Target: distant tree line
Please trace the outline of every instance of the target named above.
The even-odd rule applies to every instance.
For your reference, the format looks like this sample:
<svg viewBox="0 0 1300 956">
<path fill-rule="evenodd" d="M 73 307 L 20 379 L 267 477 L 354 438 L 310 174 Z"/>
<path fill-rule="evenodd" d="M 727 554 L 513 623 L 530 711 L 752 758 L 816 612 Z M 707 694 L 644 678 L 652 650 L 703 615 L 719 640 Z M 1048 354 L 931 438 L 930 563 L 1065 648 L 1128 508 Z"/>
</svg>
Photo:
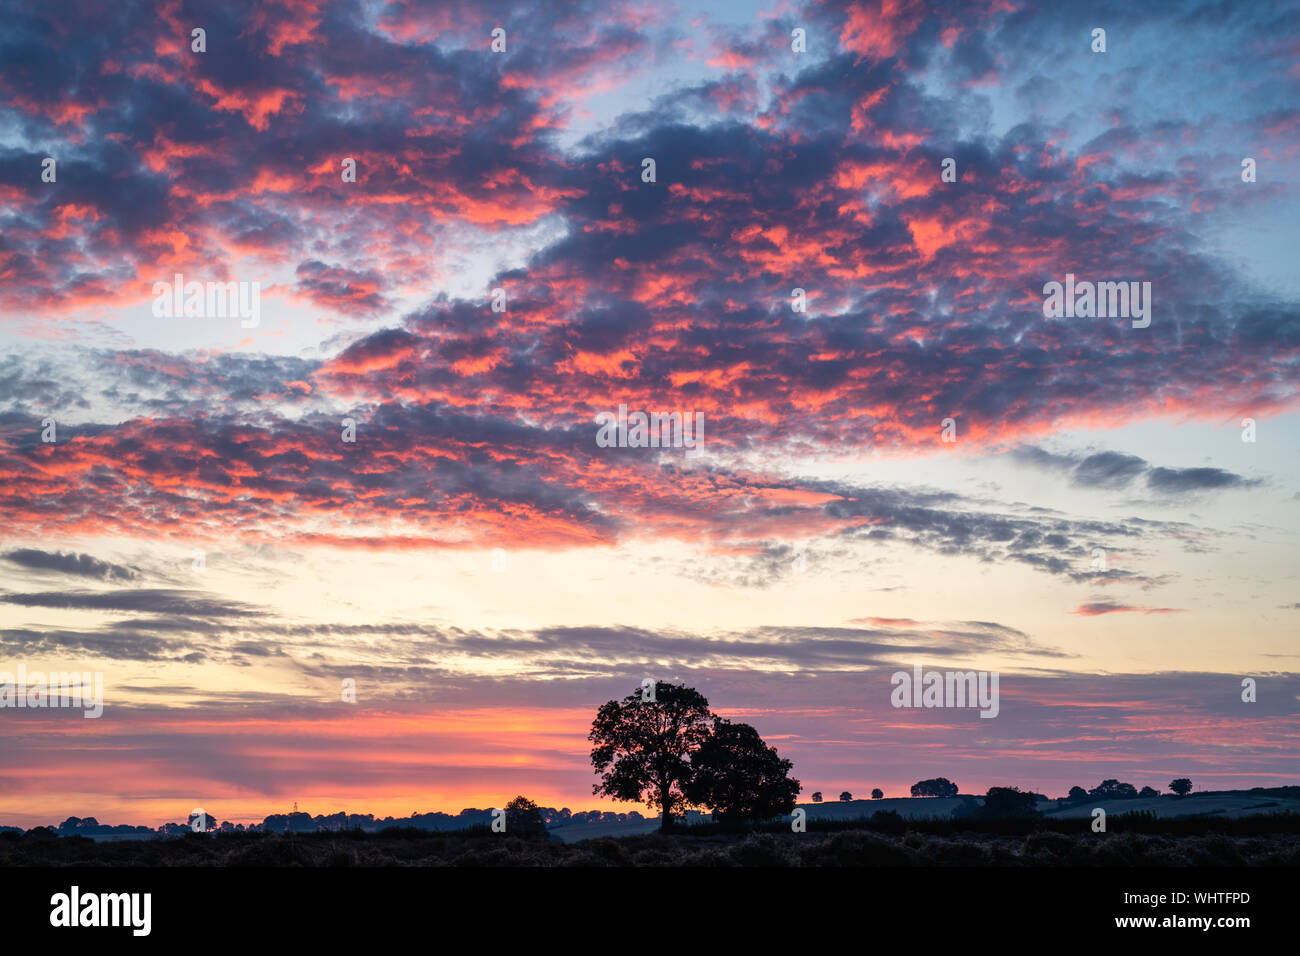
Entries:
<svg viewBox="0 0 1300 956">
<path fill-rule="evenodd" d="M 219 821 L 208 813 L 202 820 L 194 813 L 189 814 L 185 823 L 166 823 L 155 829 L 147 826 L 101 824 L 96 818 L 71 816 L 57 826 L 38 828 L 60 836 L 181 837 L 193 832 L 234 833 L 302 833 L 357 830 L 374 833 L 391 828 L 410 828 L 434 831 L 455 831 L 490 825 L 493 819 L 493 809 L 467 808 L 456 814 L 435 812 L 398 818 L 340 812 L 326 815 L 313 815 L 303 812 L 269 815 L 260 823 L 245 824 Z M 545 827 L 587 823 L 624 823 L 645 821 L 640 812 L 584 811 L 574 813 L 568 808 L 557 809 L 531 804 Z M 503 807 L 510 822 L 512 804 L 526 798 L 519 797 Z M 24 832 L 23 828 L 0 826 L 0 831 Z M 524 818 L 516 814 L 513 818 L 518 826 L 524 826 Z"/>
<path fill-rule="evenodd" d="M 1146 798 L 1160 797 L 1160 792 L 1149 786 L 1144 786 L 1139 790 L 1134 785 L 1111 778 L 1102 781 L 1098 786 L 1088 790 L 1078 786 L 1071 787 L 1066 797 L 1058 800 L 1058 805 L 1069 806 L 1091 801 Z M 1184 796 L 1192 790 L 1192 781 L 1187 778 L 1175 778 L 1168 786 L 1169 790 L 1177 796 Z"/>
<path fill-rule="evenodd" d="M 706 699 L 690 688 L 658 684 L 654 701 L 645 701 L 639 691 L 620 702 L 612 701 L 601 709 L 607 720 L 593 725 L 593 740 L 599 727 L 613 742 L 594 748 L 592 757 L 611 755 L 596 794 L 631 793 L 639 780 L 643 785 L 630 800 L 648 794 L 650 806 L 661 807 L 659 785 L 667 780 L 669 821 L 688 806 L 703 806 L 721 821 L 764 820 L 792 812 L 800 783 L 789 777 L 790 761 L 781 759 L 750 725 L 723 720 L 708 712 Z M 358 830 L 376 832 L 393 827 L 452 832 L 492 824 L 493 809 L 466 808 L 455 814 L 435 812 L 399 818 L 340 812 L 314 816 L 304 812 L 269 815 L 260 823 L 219 822 L 208 814 L 198 825 L 207 832 L 304 832 Z M 540 833 L 551 827 L 590 823 L 614 824 L 646 821 L 642 813 L 541 807 L 521 795 L 505 806 L 508 831 L 521 834 Z M 168 823 L 158 827 L 100 824 L 96 817 L 69 817 L 56 827 L 38 828 L 61 836 L 180 837 L 197 830 L 193 813 L 185 823 Z M 991 787 L 981 806 L 972 805 L 957 813 L 972 818 L 1005 819 L 1035 816 L 1035 803 L 1049 801 L 1044 795 L 1011 787 Z M 1111 778 L 1088 790 L 1074 785 L 1056 805 L 1069 806 L 1095 801 L 1159 797 L 1159 791 Z M 944 777 L 918 781 L 909 789 L 912 797 L 956 797 L 959 787 Z M 629 764 L 617 747 L 638 746 L 636 733 L 644 734 L 663 752 L 643 751 Z M 1192 780 L 1184 777 L 1171 780 L 1167 789 L 1181 798 L 1192 791 Z M 632 706 L 660 704 L 658 709 L 627 711 Z M 821 790 L 811 794 L 812 803 L 824 802 Z M 839 793 L 839 801 L 853 801 L 848 790 Z M 874 788 L 870 798 L 883 799 L 883 790 Z M 22 828 L 0 827 L 0 831 L 22 832 Z M 603 789 L 607 778 L 612 789 Z"/>
</svg>

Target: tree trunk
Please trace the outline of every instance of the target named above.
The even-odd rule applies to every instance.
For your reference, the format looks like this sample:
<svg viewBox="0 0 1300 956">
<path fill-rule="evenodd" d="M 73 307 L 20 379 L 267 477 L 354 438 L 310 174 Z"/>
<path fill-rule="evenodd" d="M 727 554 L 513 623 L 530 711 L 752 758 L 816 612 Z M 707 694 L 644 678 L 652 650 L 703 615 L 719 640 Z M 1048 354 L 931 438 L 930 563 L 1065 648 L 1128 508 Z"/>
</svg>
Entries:
<svg viewBox="0 0 1300 956">
<path fill-rule="evenodd" d="M 661 781 L 662 809 L 660 833 L 666 833 L 670 832 L 672 819 L 671 812 L 672 802 L 669 794 L 670 784 Z"/>
</svg>

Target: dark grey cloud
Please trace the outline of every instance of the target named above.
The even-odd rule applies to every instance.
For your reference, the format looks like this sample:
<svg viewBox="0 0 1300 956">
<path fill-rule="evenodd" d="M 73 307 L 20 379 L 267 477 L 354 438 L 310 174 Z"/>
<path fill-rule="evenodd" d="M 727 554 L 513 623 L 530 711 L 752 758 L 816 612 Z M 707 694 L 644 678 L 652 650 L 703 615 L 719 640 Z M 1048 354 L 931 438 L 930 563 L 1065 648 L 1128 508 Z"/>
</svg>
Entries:
<svg viewBox="0 0 1300 956">
<path fill-rule="evenodd" d="M 1019 513 L 1005 508 L 999 512 L 975 507 L 977 503 L 960 495 L 899 489 L 849 489 L 827 483 L 819 491 L 838 487 L 847 500 L 826 504 L 825 511 L 838 517 L 873 517 L 877 523 L 847 529 L 838 536 L 854 540 L 898 540 L 942 554 L 970 556 L 986 562 L 1015 561 L 1051 574 L 1088 577 L 1092 548 L 1128 539 L 1125 546 L 1132 550 L 1134 539 L 1181 531 L 1175 523 L 1156 523 L 1141 527 L 1129 522 L 1077 519 L 1038 510 Z"/>
<path fill-rule="evenodd" d="M 105 580 L 133 580 L 139 576 L 139 571 L 133 568 L 99 560 L 89 555 L 71 552 L 58 552 L 27 548 L 8 551 L 0 557 L 13 564 L 30 569 Z"/>
<path fill-rule="evenodd" d="M 1201 491 L 1254 486 L 1261 484 L 1259 480 L 1250 480 L 1218 468 L 1204 467 L 1177 469 L 1158 467 L 1151 470 L 1147 477 L 1148 487 L 1155 491 L 1168 494 L 1181 494 Z"/>
<path fill-rule="evenodd" d="M 1153 466 L 1139 456 L 1111 451 L 1103 451 L 1085 455 L 1052 453 L 1036 446 L 1018 446 L 1008 453 L 1014 460 L 1033 467 L 1071 473 L 1071 480 L 1076 486 L 1102 488 L 1126 488 L 1144 474 L 1148 489 L 1164 494 L 1180 494 L 1261 485 L 1262 481 L 1247 478 L 1222 469 L 1210 467 L 1172 468 Z"/>
<path fill-rule="evenodd" d="M 302 623 L 268 617 L 264 620 L 231 620 L 221 634 L 180 624 L 164 629 L 137 628 L 121 621 L 96 629 L 15 629 L 0 631 L 0 644 L 8 655 L 75 651 L 138 662 L 215 660 L 237 664 L 274 657 L 309 675 L 383 680 L 405 693 L 419 693 L 431 683 L 474 679 L 442 663 L 449 658 L 510 662 L 537 677 L 610 677 L 668 666 L 686 674 L 705 668 L 742 669 L 776 667 L 793 672 L 826 673 L 899 664 L 918 654 L 955 659 L 977 650 L 1057 660 L 1074 656 L 1043 644 L 1014 627 L 984 620 L 926 624 L 917 626 L 769 627 L 710 633 L 613 625 L 488 630 L 403 622 L 350 625 Z M 362 661 L 355 654 L 360 641 L 367 647 Z"/>
<path fill-rule="evenodd" d="M 1073 483 L 1088 487 L 1119 488 L 1128 484 L 1148 467 L 1145 460 L 1137 456 L 1114 452 L 1102 452 L 1085 457 L 1074 470 Z"/>
<path fill-rule="evenodd" d="M 1014 460 L 1039 468 L 1063 471 L 1070 471 L 1078 466 L 1079 461 L 1077 457 L 1052 453 L 1037 446 L 1017 446 L 1008 453 Z"/>
<path fill-rule="evenodd" d="M 247 617 L 259 613 L 254 607 L 242 603 L 206 597 L 200 592 L 175 589 L 133 589 L 113 591 L 92 591 L 82 590 L 55 592 L 9 593 L 0 595 L 0 602 L 24 607 L 39 608 L 141 612 L 159 614 L 191 615 L 199 617 Z"/>
<path fill-rule="evenodd" d="M 174 639 L 165 639 L 112 628 L 91 631 L 55 629 L 40 630 L 19 628 L 0 630 L 0 649 L 7 660 L 23 656 L 51 656 L 65 654 L 100 657 L 111 660 L 142 662 L 168 662 L 201 663 L 207 656 L 202 648 Z"/>
</svg>

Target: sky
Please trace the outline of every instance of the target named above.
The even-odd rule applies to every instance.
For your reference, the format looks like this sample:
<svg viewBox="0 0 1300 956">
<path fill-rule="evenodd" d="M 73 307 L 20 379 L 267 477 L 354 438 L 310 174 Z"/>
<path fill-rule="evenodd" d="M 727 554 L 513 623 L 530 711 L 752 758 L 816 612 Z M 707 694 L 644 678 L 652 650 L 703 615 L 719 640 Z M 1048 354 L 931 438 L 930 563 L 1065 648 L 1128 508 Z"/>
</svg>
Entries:
<svg viewBox="0 0 1300 956">
<path fill-rule="evenodd" d="M 719 715 L 752 723 L 811 792 L 903 795 L 916 780 L 945 775 L 968 794 L 1012 784 L 1055 795 L 1111 777 L 1160 788 L 1185 775 L 1201 790 L 1299 784 L 1300 466 L 1300 9 L 1293 3 L 840 3 L 82 1 L 74 12 L 18 0 L 0 27 L 0 671 L 101 672 L 105 711 L 0 708 L 0 824 L 37 826 L 75 815 L 138 825 L 184 820 L 192 807 L 245 823 L 289 808 L 393 814 L 499 806 L 520 792 L 546 806 L 634 810 L 593 796 L 588 734 L 596 708 L 654 678 L 697 687 Z M 1000 712 L 891 706 L 892 674 L 913 669 L 999 673 Z M 1150 325 L 1122 316 L 1048 318 L 1045 284 L 1077 281 L 1150 283 Z M 619 409 L 703 416 L 698 447 L 605 447 L 596 417 Z M 165 314 L 158 288 L 182 282 L 257 284 L 259 314 Z"/>
</svg>

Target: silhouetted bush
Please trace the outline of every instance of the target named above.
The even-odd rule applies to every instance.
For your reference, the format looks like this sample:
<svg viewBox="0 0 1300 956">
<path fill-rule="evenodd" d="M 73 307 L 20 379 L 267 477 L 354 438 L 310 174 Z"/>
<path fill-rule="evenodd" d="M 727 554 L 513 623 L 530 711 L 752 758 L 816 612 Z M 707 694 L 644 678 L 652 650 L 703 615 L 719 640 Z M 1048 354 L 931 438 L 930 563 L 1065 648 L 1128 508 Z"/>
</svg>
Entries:
<svg viewBox="0 0 1300 956">
<path fill-rule="evenodd" d="M 991 787 L 987 792 L 982 806 L 971 807 L 962 814 L 969 819 L 999 820 L 1030 820 L 1042 817 L 1042 813 L 1036 810 L 1037 796 L 1030 792 L 1023 792 L 1015 787 Z"/>
</svg>

